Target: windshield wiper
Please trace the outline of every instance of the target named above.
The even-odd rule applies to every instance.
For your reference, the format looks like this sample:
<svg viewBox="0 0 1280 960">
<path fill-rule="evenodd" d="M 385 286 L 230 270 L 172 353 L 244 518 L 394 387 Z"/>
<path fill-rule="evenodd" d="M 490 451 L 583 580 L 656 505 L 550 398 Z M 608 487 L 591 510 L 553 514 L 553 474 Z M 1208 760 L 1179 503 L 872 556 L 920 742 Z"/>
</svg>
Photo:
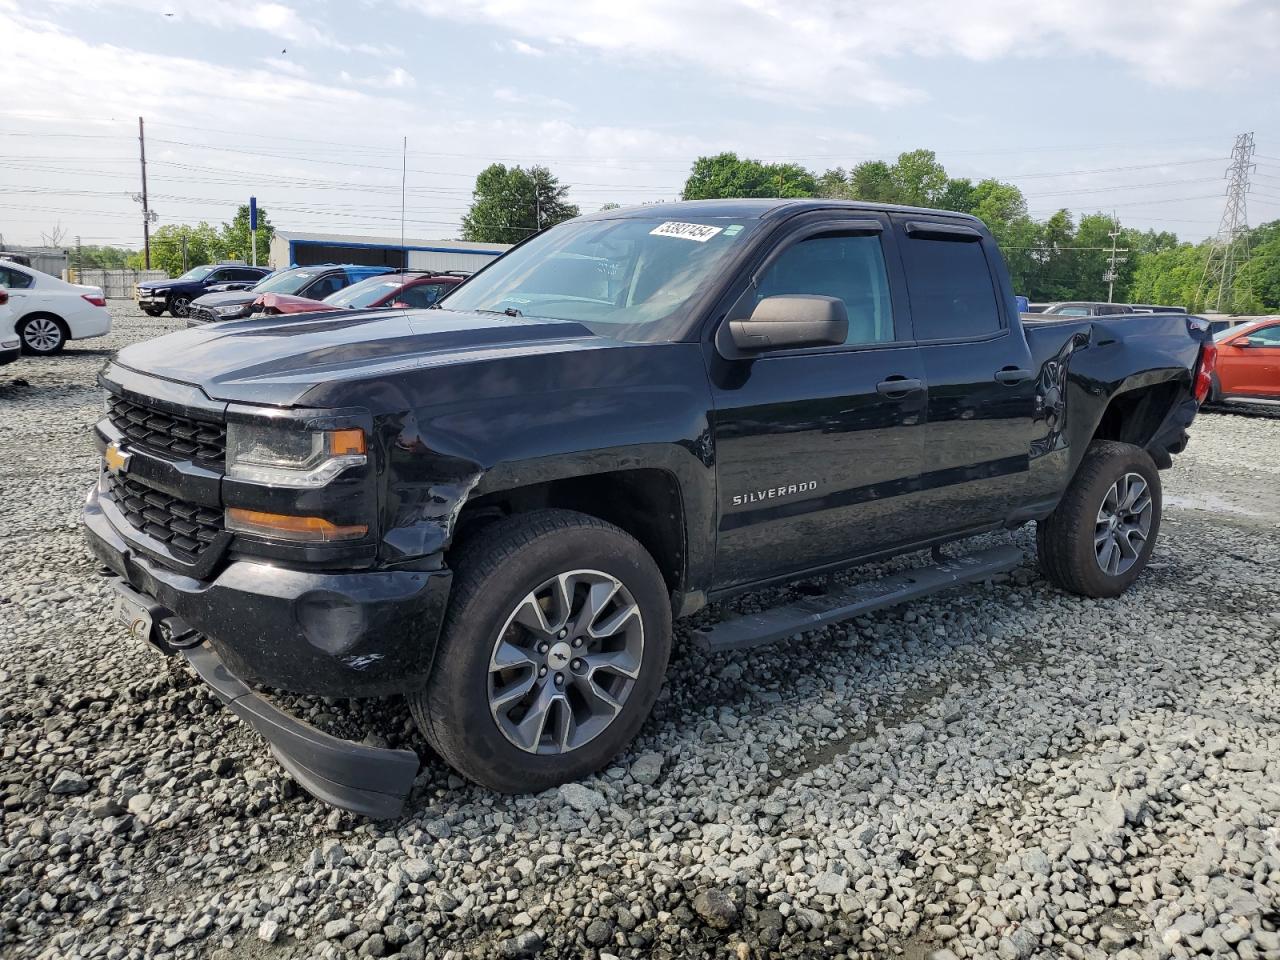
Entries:
<svg viewBox="0 0 1280 960">
<path fill-rule="evenodd" d="M 499 315 L 503 315 L 514 318 L 523 316 L 522 312 L 516 308 L 509 307 L 502 310 L 490 309 L 476 309 L 474 312 Z"/>
</svg>

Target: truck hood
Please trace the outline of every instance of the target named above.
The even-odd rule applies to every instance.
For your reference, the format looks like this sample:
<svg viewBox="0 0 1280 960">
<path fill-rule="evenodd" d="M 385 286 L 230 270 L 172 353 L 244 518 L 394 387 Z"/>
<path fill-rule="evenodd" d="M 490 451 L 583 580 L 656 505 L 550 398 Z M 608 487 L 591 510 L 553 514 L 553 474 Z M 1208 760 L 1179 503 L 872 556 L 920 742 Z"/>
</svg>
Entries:
<svg viewBox="0 0 1280 960">
<path fill-rule="evenodd" d="M 578 322 L 437 310 L 355 312 L 341 311 L 309 317 L 260 316 L 187 329 L 129 346 L 118 353 L 115 363 L 136 372 L 197 386 L 213 400 L 282 406 L 296 405 L 316 385 L 342 380 L 367 380 L 414 368 L 475 361 L 499 355 L 572 350 L 618 345 L 618 341 L 597 336 Z"/>
</svg>

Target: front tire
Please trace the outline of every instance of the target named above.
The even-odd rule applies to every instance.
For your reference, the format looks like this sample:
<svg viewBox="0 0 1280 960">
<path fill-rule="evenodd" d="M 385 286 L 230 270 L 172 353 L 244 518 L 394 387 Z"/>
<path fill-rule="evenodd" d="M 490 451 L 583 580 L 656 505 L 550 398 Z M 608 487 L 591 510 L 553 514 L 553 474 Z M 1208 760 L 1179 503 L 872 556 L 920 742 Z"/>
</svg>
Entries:
<svg viewBox="0 0 1280 960">
<path fill-rule="evenodd" d="M 148 316 L 153 318 L 162 316 L 164 312 L 164 307 L 159 307 L 147 306 L 142 308 L 143 312 Z"/>
<path fill-rule="evenodd" d="M 67 329 L 61 320 L 50 315 L 39 314 L 24 319 L 19 325 L 19 333 L 22 351 L 28 355 L 51 356 L 63 350 L 67 340 Z"/>
<path fill-rule="evenodd" d="M 1042 571 L 1053 584 L 1074 593 L 1091 597 L 1115 597 L 1128 588 L 1145 569 L 1158 535 L 1162 508 L 1160 475 L 1150 455 L 1140 447 L 1114 441 L 1093 441 L 1073 480 L 1052 515 L 1037 524 L 1037 557 Z"/>
<path fill-rule="evenodd" d="M 180 295 L 170 299 L 169 304 L 169 310 L 172 316 L 176 318 L 185 318 L 189 312 L 190 298 L 186 296 Z"/>
<path fill-rule="evenodd" d="M 599 771 L 630 743 L 649 714 L 665 674 L 671 643 L 671 608 L 666 584 L 652 557 L 626 532 L 599 519 L 566 510 L 545 510 L 493 522 L 460 548 L 454 566 L 453 593 L 429 680 L 423 690 L 408 697 L 410 709 L 421 731 L 441 757 L 464 777 L 501 792 L 537 792 Z"/>
</svg>

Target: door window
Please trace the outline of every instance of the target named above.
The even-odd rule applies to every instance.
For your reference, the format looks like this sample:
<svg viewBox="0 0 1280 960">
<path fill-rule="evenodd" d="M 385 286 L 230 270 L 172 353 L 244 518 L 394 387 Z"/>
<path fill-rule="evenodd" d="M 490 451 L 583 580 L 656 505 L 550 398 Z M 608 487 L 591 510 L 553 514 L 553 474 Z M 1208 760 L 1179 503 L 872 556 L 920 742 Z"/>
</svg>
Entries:
<svg viewBox="0 0 1280 960">
<path fill-rule="evenodd" d="M 755 302 L 774 296 L 801 294 L 827 296 L 842 300 L 846 307 L 849 323 L 846 344 L 852 345 L 894 341 L 892 310 L 886 269 L 879 235 L 823 235 L 800 241 L 786 250 L 768 267 L 754 293 Z"/>
<path fill-rule="evenodd" d="M 416 308 L 423 308 L 430 307 L 439 299 L 444 288 L 444 284 L 421 284 L 403 289 L 395 298 L 395 302 L 401 302 Z"/>
<path fill-rule="evenodd" d="M 348 286 L 348 280 L 345 272 L 337 272 L 322 276 L 312 283 L 302 295 L 311 299 L 322 300 L 326 297 Z"/>
<path fill-rule="evenodd" d="M 0 286 L 6 287 L 10 289 L 23 289 L 30 288 L 33 284 L 33 277 L 20 271 L 14 270 L 8 268 L 0 267 Z"/>
<path fill-rule="evenodd" d="M 971 338 L 997 333 L 1003 326 L 990 271 L 981 243 L 976 239 L 938 239 L 933 237 L 909 236 L 903 246 L 914 332 L 918 341 Z"/>
<path fill-rule="evenodd" d="M 1266 347 L 1280 347 L 1280 325 L 1274 325 L 1260 329 L 1248 335 L 1248 339 L 1252 341 L 1261 341 Z"/>
</svg>

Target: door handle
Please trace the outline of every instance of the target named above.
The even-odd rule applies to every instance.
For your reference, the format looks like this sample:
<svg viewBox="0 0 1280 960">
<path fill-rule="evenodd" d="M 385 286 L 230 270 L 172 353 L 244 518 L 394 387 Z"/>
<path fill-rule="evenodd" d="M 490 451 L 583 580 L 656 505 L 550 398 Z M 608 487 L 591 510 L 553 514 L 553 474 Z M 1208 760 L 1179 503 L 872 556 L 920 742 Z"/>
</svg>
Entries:
<svg viewBox="0 0 1280 960">
<path fill-rule="evenodd" d="M 876 387 L 878 393 L 889 397 L 903 396 L 923 389 L 923 382 L 919 379 L 894 376 L 879 382 Z"/>
<path fill-rule="evenodd" d="M 1006 367 L 998 371 L 993 375 L 996 381 L 1010 385 L 1019 383 L 1030 379 L 1033 375 L 1032 371 L 1027 369 Z"/>
</svg>

